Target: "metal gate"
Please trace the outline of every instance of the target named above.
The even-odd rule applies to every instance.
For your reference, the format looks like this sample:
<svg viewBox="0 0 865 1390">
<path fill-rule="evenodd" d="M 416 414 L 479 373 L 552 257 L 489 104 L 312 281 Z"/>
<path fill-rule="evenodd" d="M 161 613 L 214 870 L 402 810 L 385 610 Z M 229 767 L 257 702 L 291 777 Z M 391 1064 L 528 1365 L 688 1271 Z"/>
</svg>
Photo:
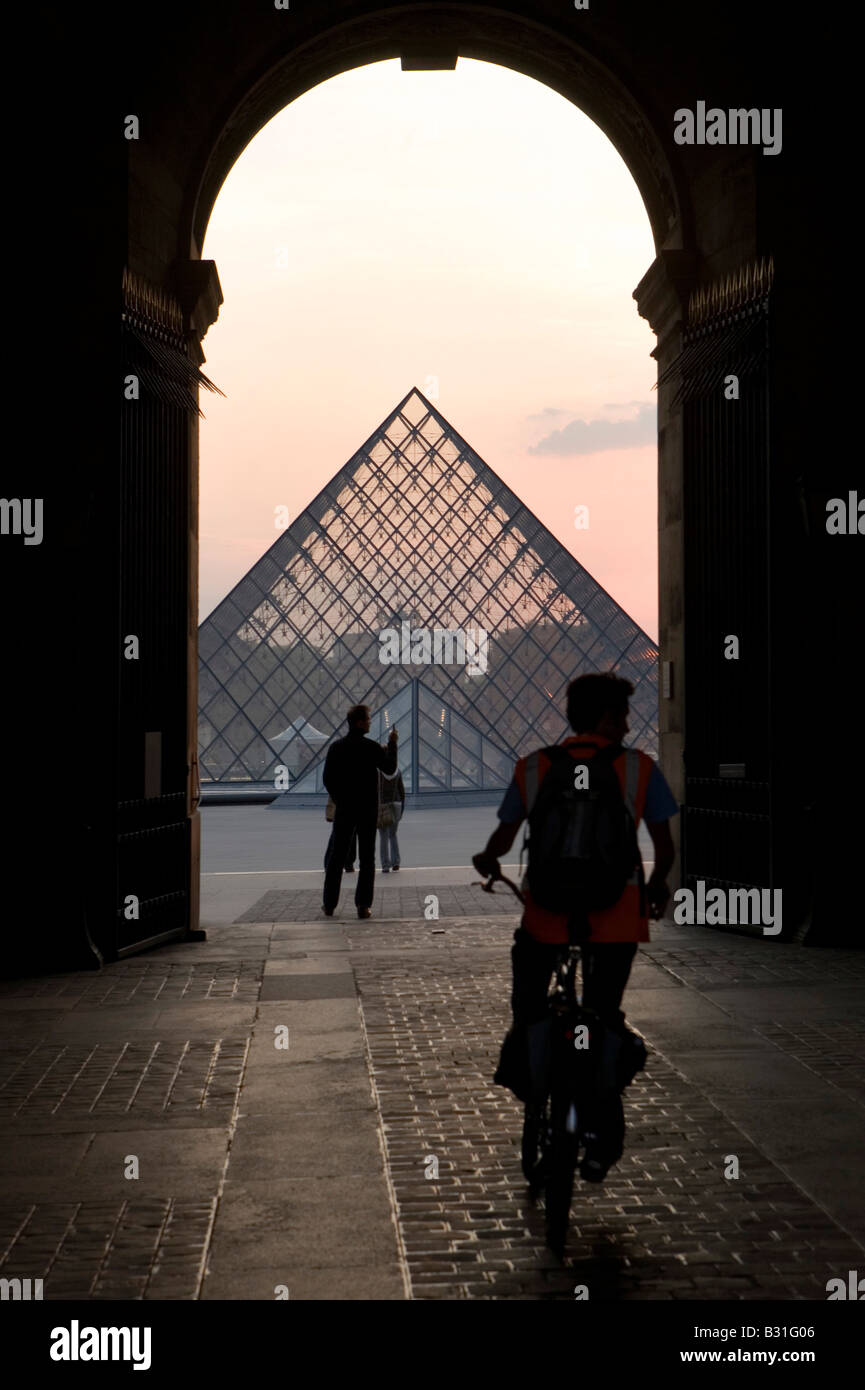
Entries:
<svg viewBox="0 0 865 1390">
<path fill-rule="evenodd" d="M 685 806 L 683 822 L 683 884 L 693 890 L 700 879 L 708 888 L 773 888 L 770 663 L 769 363 L 772 262 L 751 267 L 723 283 L 692 296 L 681 356 L 665 376 L 679 373 L 678 401 L 683 409 L 683 472 L 685 719 Z"/>
<path fill-rule="evenodd" d="M 99 945 L 110 956 L 122 956 L 184 933 L 189 925 L 190 869 L 186 708 L 178 693 L 188 685 L 188 658 L 186 620 L 190 554 L 189 430 L 191 416 L 199 413 L 193 390 L 202 378 L 187 356 L 180 307 L 172 298 L 125 271 L 123 321 L 123 373 L 126 396 L 123 407 L 119 515 L 118 731 L 115 812 L 116 857 L 115 922 Z"/>
</svg>

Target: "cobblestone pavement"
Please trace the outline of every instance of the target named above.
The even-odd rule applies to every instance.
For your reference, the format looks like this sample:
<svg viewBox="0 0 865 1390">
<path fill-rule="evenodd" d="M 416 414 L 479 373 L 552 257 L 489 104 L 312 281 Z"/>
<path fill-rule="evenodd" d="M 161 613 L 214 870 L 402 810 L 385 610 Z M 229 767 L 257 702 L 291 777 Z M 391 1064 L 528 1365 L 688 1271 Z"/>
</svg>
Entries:
<svg viewBox="0 0 865 1390">
<path fill-rule="evenodd" d="M 238 1092 L 248 1045 L 246 1036 L 201 1042 L 197 1040 L 81 1045 L 47 1044 L 5 1048 L 0 1063 L 0 1117 L 1 1121 L 127 1116 L 138 1122 L 144 1115 L 180 1119 L 201 1118 L 212 1124 L 230 1115 Z"/>
<path fill-rule="evenodd" d="M 851 950 L 828 951 L 804 948 L 788 942 L 774 942 L 771 953 L 762 948 L 758 956 L 744 948 L 734 951 L 733 941 L 743 942 L 746 938 L 740 935 L 713 946 L 703 945 L 660 946 L 652 944 L 641 947 L 641 953 L 681 983 L 703 989 L 718 985 L 743 984 L 802 984 L 811 987 L 819 983 L 865 983 L 865 953 Z M 803 1006 L 807 1011 L 807 1000 L 803 1000 Z M 765 944 L 757 941 L 758 949 Z"/>
<path fill-rule="evenodd" d="M 519 904 L 509 889 L 500 887 L 493 893 L 486 893 L 482 888 L 469 886 L 392 886 L 390 874 L 387 886 L 382 886 L 381 879 L 377 874 L 373 912 L 375 918 L 421 923 L 426 920 L 427 899 L 432 894 L 438 899 L 437 910 L 440 918 L 512 915 L 516 924 L 518 912 L 510 907 L 510 903 Z M 263 895 L 238 921 L 243 922 L 306 922 L 324 919 L 321 910 L 321 889 L 311 890 L 272 890 Z M 344 875 L 340 902 L 334 918 L 357 919 L 354 903 L 354 886 L 357 875 Z"/>
<path fill-rule="evenodd" d="M 283 1278 L 300 1297 L 403 1297 L 405 1271 L 414 1299 L 569 1299 L 585 1284 L 592 1299 L 824 1299 L 827 1279 L 863 1267 L 865 1251 L 841 1221 L 771 1158 L 756 1129 L 729 1119 L 731 1091 L 753 1085 L 755 1111 L 772 1107 L 776 1061 L 802 1110 L 783 1112 L 794 1157 L 797 1129 L 809 1139 L 825 1130 L 827 1147 L 812 1150 L 810 1177 L 852 1172 L 845 1211 L 862 1218 L 855 1179 L 865 1086 L 865 1023 L 860 1006 L 865 955 L 662 927 L 639 953 L 629 989 L 652 1053 L 627 1095 L 627 1152 L 599 1190 L 577 1182 L 567 1260 L 559 1263 L 544 1246 L 542 1205 L 529 1203 L 519 1164 L 520 1106 L 491 1080 L 508 1017 L 509 947 L 517 916 L 505 895 L 439 888 L 440 919 L 424 920 L 425 888 L 387 886 L 376 918 L 329 923 L 302 915 L 314 893 L 270 893 L 205 944 L 175 945 L 102 970 L 0 983 L 0 1115 L 3 1119 L 0 1278 L 44 1279 L 46 1299 L 270 1298 Z M 274 1051 L 274 1025 L 291 1024 L 291 1053 Z M 130 1155 L 141 1165 L 138 1181 L 127 1180 Z M 731 1155 L 738 1160 L 740 1177 L 725 1178 Z M 393 1202 L 399 1250 L 388 1213 Z"/>
<path fill-rule="evenodd" d="M 164 959 L 161 952 L 131 961 L 113 963 L 109 969 L 97 972 L 72 972 L 68 974 L 2 982 L 2 1000 L 71 998 L 89 1008 L 102 1004 L 123 1005 L 132 1003 L 181 1001 L 194 1002 L 213 999 L 244 1001 L 257 1001 L 263 972 L 263 959 L 219 962 L 203 964 L 176 964 Z"/>
<path fill-rule="evenodd" d="M 811 1024 L 804 1018 L 791 1027 L 776 1023 L 768 1023 L 759 1028 L 759 1032 L 820 1077 L 865 1104 L 865 1020 Z"/>
<path fill-rule="evenodd" d="M 237 1008 L 243 1005 L 251 1025 L 264 974 L 264 958 L 212 961 L 173 961 L 167 949 L 97 971 L 0 982 L 0 1117 L 3 1127 L 0 1214 L 0 1277 L 43 1280 L 45 1299 L 189 1299 L 199 1297 L 229 1135 L 249 1049 L 250 1026 L 232 1026 Z M 135 1182 L 125 1177 L 130 1151 L 141 1165 Z"/>
<path fill-rule="evenodd" d="M 574 1299 L 575 1286 L 585 1284 L 592 1299 L 824 1299 L 826 1279 L 861 1264 L 862 1248 L 781 1172 L 656 1049 L 626 1095 L 627 1152 L 600 1189 L 576 1182 L 568 1260 L 564 1266 L 545 1250 L 542 1210 L 529 1202 L 519 1163 L 521 1109 L 511 1095 L 490 1083 L 508 1016 L 508 950 L 513 923 L 449 926 L 448 941 L 475 947 L 469 961 L 416 936 L 414 951 L 400 939 L 401 961 L 391 960 L 392 934 L 359 926 L 349 931 L 413 1297 L 424 1298 Z M 647 949 L 633 976 L 639 984 L 662 968 L 652 957 L 672 957 L 683 974 L 708 967 L 721 976 L 740 970 L 727 942 L 716 951 Z M 857 1050 L 862 1065 L 862 1029 L 844 1032 L 841 1064 Z M 731 1154 L 739 1161 L 738 1180 L 723 1176 Z M 773 966 L 774 978 L 787 974 L 780 959 Z M 834 1045 L 833 1032 L 824 1030 L 823 1044 Z M 836 958 L 834 971 L 850 969 Z"/>
<path fill-rule="evenodd" d="M 194 1298 L 199 1288 L 216 1202 L 194 1203 L 166 1199 L 157 1201 L 43 1203 L 23 1208 L 19 1205 L 0 1205 L 0 1270 L 5 1277 L 42 1277 L 47 1299 L 154 1299 Z"/>
</svg>

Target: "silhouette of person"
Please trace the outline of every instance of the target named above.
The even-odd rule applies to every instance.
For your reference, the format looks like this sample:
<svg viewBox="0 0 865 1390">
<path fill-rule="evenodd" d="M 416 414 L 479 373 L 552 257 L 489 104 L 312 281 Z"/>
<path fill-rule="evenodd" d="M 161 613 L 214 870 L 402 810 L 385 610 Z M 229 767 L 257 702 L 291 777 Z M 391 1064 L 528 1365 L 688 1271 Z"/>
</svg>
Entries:
<svg viewBox="0 0 865 1390">
<path fill-rule="evenodd" d="M 392 729 L 385 747 L 367 738 L 370 726 L 369 708 L 363 704 L 349 710 L 347 717 L 348 734 L 332 745 L 327 754 L 323 776 L 324 785 L 335 805 L 332 852 L 325 876 L 322 907 L 326 916 L 331 917 L 339 901 L 342 875 L 352 837 L 356 831 L 359 863 L 355 894 L 355 904 L 359 918 L 369 918 L 373 899 L 375 872 L 375 838 L 378 816 L 379 795 L 378 772 L 393 773 L 397 767 L 397 730 Z"/>
<path fill-rule="evenodd" d="M 654 845 L 656 863 L 643 893 L 636 874 L 613 906 L 587 915 L 591 935 L 581 947 L 583 1002 L 614 1029 L 625 1026 L 621 1003 L 639 941 L 649 941 L 648 919 L 661 917 L 670 895 L 666 879 L 676 856 L 668 822 L 679 807 L 659 767 L 647 753 L 621 747 L 612 762 L 626 802 L 632 793 L 634 826 L 644 820 Z M 558 952 L 569 942 L 568 915 L 550 912 L 533 901 L 524 882 L 524 915 L 512 943 L 512 1008 L 515 1027 L 543 1019 L 547 1006 L 547 995 Z M 612 673 L 593 673 L 576 678 L 567 689 L 567 716 L 574 734 L 562 743 L 577 763 L 588 762 L 600 748 L 620 744 L 628 731 L 629 698 L 633 693 L 632 683 Z M 521 823 L 528 817 L 527 763 L 536 757 L 537 787 L 551 767 L 551 759 L 541 750 L 519 760 L 498 812 L 500 825 L 473 863 L 484 876 L 500 872 L 498 857 L 511 848 Z M 621 1155 L 624 1139 L 624 1118 L 620 1113 L 607 1142 L 596 1155 L 587 1153 L 585 1176 L 598 1180 Z"/>
</svg>

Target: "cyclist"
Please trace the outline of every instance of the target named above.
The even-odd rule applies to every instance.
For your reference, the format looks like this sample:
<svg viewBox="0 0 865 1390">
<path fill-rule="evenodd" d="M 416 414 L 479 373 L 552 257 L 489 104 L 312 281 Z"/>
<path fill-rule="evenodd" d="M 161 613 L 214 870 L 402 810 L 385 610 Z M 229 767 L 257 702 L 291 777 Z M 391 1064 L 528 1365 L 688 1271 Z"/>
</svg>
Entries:
<svg viewBox="0 0 865 1390">
<path fill-rule="evenodd" d="M 650 756 L 640 751 L 630 769 L 636 772 L 633 800 L 637 827 L 644 820 L 654 845 L 655 864 L 643 898 L 637 881 L 628 884 L 613 907 L 588 914 L 590 936 L 581 948 L 584 1005 L 597 1013 L 607 1024 L 619 1029 L 625 1021 L 620 1006 L 639 941 L 649 941 L 648 920 L 662 916 L 670 895 L 666 880 L 676 856 L 668 822 L 679 808 L 660 769 Z M 547 1007 L 547 992 L 559 950 L 569 942 L 567 915 L 550 912 L 534 902 L 524 882 L 524 913 L 512 946 L 513 985 L 511 1002 L 515 1027 L 542 1019 Z M 611 672 L 584 675 L 570 683 L 567 693 L 567 717 L 574 734 L 563 742 L 577 763 L 585 763 L 599 749 L 611 744 L 619 745 L 627 733 L 631 683 Z M 521 824 L 528 814 L 527 763 L 536 758 L 538 786 L 552 764 L 542 750 L 517 761 L 513 778 L 498 811 L 499 825 L 474 863 L 483 875 L 500 874 L 499 857 L 511 848 Z M 588 1156 L 594 1169 L 604 1171 L 622 1155 L 615 1136 L 605 1151 Z M 625 797 L 629 761 L 622 750 L 612 762 Z"/>
</svg>

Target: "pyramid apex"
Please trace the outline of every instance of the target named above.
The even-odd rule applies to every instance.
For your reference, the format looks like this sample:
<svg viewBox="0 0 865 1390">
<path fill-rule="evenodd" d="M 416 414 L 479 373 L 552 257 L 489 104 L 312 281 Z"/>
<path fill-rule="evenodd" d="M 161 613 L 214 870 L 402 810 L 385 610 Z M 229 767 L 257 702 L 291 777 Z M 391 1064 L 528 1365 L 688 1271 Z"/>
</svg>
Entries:
<svg viewBox="0 0 865 1390">
<path fill-rule="evenodd" d="M 414 385 L 402 399 L 396 408 L 401 409 L 415 396 L 419 398 L 428 408 L 432 408 L 432 404 L 418 386 Z"/>
</svg>

